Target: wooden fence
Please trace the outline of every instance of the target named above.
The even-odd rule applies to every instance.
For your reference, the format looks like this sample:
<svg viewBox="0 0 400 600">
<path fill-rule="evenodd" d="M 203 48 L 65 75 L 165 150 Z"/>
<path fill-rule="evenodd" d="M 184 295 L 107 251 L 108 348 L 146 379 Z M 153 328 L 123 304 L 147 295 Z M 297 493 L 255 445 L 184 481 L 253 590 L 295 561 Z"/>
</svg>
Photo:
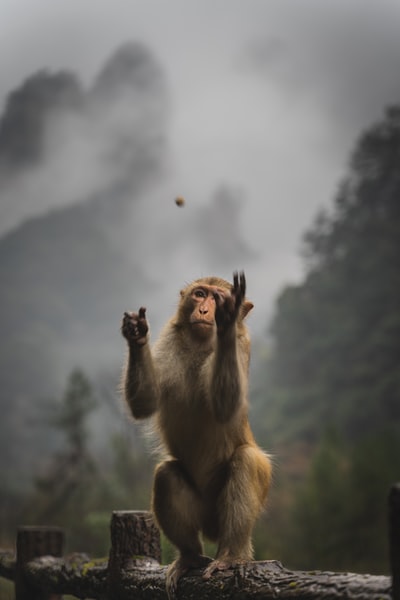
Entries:
<svg viewBox="0 0 400 600">
<path fill-rule="evenodd" d="M 16 555 L 10 552 L 0 552 L 0 576 L 14 581 L 16 600 L 61 600 L 63 594 L 68 594 L 80 599 L 111 600 L 149 600 L 166 599 L 165 584 L 165 567 L 161 566 L 160 535 L 150 513 L 142 511 L 114 512 L 111 519 L 111 548 L 108 560 L 90 559 L 87 555 L 75 554 L 63 558 L 64 530 L 52 527 L 20 527 L 17 533 Z M 178 597 L 188 600 L 195 598 L 209 599 L 260 600 L 286 599 L 317 600 L 355 599 L 360 600 L 400 600 L 400 483 L 392 487 L 389 497 L 389 536 L 392 577 L 316 571 L 312 572 L 291 571 L 285 568 L 277 561 L 258 561 L 245 563 L 229 571 L 216 574 L 211 580 L 203 581 L 200 571 L 193 571 L 179 582 Z"/>
</svg>

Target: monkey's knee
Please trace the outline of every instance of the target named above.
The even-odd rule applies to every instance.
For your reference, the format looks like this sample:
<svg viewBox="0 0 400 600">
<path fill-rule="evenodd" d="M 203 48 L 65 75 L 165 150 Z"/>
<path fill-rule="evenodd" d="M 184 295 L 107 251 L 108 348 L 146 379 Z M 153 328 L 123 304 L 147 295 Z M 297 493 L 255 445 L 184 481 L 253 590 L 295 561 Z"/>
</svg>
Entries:
<svg viewBox="0 0 400 600">
<path fill-rule="evenodd" d="M 176 460 L 162 462 L 156 469 L 154 480 L 152 503 L 153 512 L 160 526 L 166 535 L 181 551 L 195 554 L 201 553 L 202 548 L 197 536 L 200 528 L 201 501 L 198 493 L 188 478 L 180 462 Z"/>
<path fill-rule="evenodd" d="M 266 506 L 265 505 L 271 482 L 272 472 L 272 464 L 270 459 L 265 453 L 258 449 L 257 449 L 259 453 L 257 458 L 255 467 L 256 469 L 258 486 L 260 493 L 260 497 L 262 506 Z"/>
<path fill-rule="evenodd" d="M 259 504 L 259 510 L 263 508 L 265 504 L 270 485 L 272 472 L 272 466 L 269 458 L 259 447 L 250 445 L 240 448 L 235 454 L 232 462 L 233 464 L 232 470 L 235 479 L 235 474 L 242 479 L 248 491 L 249 495 L 253 500 L 252 504 Z"/>
<path fill-rule="evenodd" d="M 238 448 L 235 452 L 230 462 L 228 479 L 218 499 L 217 505 L 219 517 L 221 535 L 220 540 L 220 549 L 222 554 L 227 553 L 249 559 L 252 555 L 251 532 L 258 517 L 265 506 L 271 475 L 271 464 L 269 458 L 256 446 L 249 445 Z"/>
<path fill-rule="evenodd" d="M 177 494 L 184 497 L 189 496 L 195 496 L 197 493 L 179 460 L 168 460 L 159 464 L 156 468 L 154 478 L 153 501 L 157 502 L 159 501 L 163 503 L 173 501 L 178 505 Z"/>
</svg>

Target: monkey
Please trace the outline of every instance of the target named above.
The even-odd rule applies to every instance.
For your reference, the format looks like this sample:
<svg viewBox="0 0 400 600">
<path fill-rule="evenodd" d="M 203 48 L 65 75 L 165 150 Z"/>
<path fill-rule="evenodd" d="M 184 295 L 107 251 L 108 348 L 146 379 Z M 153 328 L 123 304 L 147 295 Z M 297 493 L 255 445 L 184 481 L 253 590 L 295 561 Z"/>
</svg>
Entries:
<svg viewBox="0 0 400 600">
<path fill-rule="evenodd" d="M 239 562 L 253 559 L 252 530 L 265 505 L 271 477 L 271 462 L 269 456 L 257 446 L 248 422 L 248 375 L 250 355 L 250 336 L 244 320 L 254 305 L 245 297 L 246 289 L 245 273 L 234 272 L 233 284 L 214 276 L 197 279 L 182 290 L 176 314 L 168 321 L 152 349 L 149 344 L 149 327 L 144 306 L 137 312 L 124 312 L 121 330 L 128 344 L 127 364 L 122 382 L 125 399 L 134 418 L 139 420 L 152 417 L 168 456 L 155 467 L 151 505 L 156 521 L 166 536 L 178 550 L 178 557 L 167 569 L 166 584 L 169 598 L 175 598 L 179 579 L 191 568 L 204 568 L 203 578 L 207 580 L 216 572 L 228 569 Z M 217 543 L 215 559 L 204 557 L 201 536 Z"/>
</svg>

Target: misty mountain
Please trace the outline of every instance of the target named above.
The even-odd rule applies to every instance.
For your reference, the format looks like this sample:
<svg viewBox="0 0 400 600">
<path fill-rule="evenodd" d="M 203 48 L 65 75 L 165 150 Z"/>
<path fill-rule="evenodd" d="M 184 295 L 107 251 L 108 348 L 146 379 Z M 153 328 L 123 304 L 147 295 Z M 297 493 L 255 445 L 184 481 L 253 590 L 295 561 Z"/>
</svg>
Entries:
<svg viewBox="0 0 400 600">
<path fill-rule="evenodd" d="M 152 289 L 138 257 L 130 258 L 117 236 L 138 197 L 162 172 L 164 155 L 166 90 L 161 70 L 148 52 L 136 43 L 124 46 L 113 55 L 101 71 L 92 88 L 85 93 L 74 74 L 38 72 L 10 94 L 0 124 L 0 188 L 4 221 L 11 223 L 13 215 L 30 214 L 29 203 L 38 212 L 4 234 L 0 241 L 0 325 L 2 333 L 0 369 L 1 390 L 0 403 L 2 415 L 0 464 L 7 481 L 17 469 L 22 479 L 50 446 L 40 426 L 43 400 L 54 396 L 64 385 L 66 376 L 75 365 L 92 372 L 105 364 L 112 369 L 113 348 L 116 371 L 123 351 L 119 336 L 119 318 L 124 308 L 121 300 L 130 296 L 133 283 L 146 289 Z M 70 187 L 76 168 L 85 168 L 85 160 L 91 176 Z M 36 205 L 35 192 L 54 192 L 43 204 Z M 29 182 L 33 183 L 33 198 L 29 192 Z M 56 162 L 63 170 L 54 168 Z M 118 342 L 119 353 L 114 351 Z"/>
<path fill-rule="evenodd" d="M 143 183 L 156 179 L 163 168 L 169 109 L 167 88 L 162 69 L 148 51 L 140 45 L 132 43 L 123 45 L 112 55 L 88 89 L 84 89 L 77 76 L 68 72 L 50 73 L 42 70 L 27 79 L 20 87 L 9 94 L 0 123 L 0 233 L 4 233 L 28 217 L 53 209 L 92 199 L 114 206 L 138 193 Z"/>
<path fill-rule="evenodd" d="M 65 110 L 81 109 L 84 98 L 84 94 L 80 83 L 74 74 L 67 72 L 61 72 L 54 74 L 50 74 L 45 71 L 40 71 L 30 77 L 17 89 L 9 94 L 3 115 L 0 122 L 0 166 L 2 178 L 6 177 L 6 169 L 13 170 L 35 164 L 43 157 L 44 135 L 46 123 L 52 115 L 56 116 Z"/>
<path fill-rule="evenodd" d="M 108 378 L 106 385 L 113 407 L 105 406 L 95 414 L 95 443 L 107 445 L 118 413 L 117 385 L 125 350 L 119 330 L 122 311 L 135 308 L 133 302 L 149 302 L 152 329 L 156 329 L 175 308 L 163 298 L 178 298 L 178 291 L 188 278 L 202 275 L 201 268 L 231 276 L 232 270 L 255 255 L 240 232 L 240 192 L 224 184 L 200 207 L 177 208 L 172 195 L 166 204 L 164 186 L 169 161 L 168 132 L 169 97 L 162 69 L 146 49 L 137 44 L 125 44 L 109 58 L 87 91 L 74 74 L 40 72 L 27 79 L 16 91 L 10 93 L 0 124 L 0 192 L 1 196 L 0 243 L 0 325 L 2 333 L 0 348 L 0 406 L 3 416 L 0 426 L 0 465 L 8 486 L 16 486 L 13 474 L 18 471 L 18 485 L 33 473 L 42 459 L 60 442 L 49 438 L 46 407 L 64 388 L 69 373 L 78 366 L 94 380 Z"/>
</svg>

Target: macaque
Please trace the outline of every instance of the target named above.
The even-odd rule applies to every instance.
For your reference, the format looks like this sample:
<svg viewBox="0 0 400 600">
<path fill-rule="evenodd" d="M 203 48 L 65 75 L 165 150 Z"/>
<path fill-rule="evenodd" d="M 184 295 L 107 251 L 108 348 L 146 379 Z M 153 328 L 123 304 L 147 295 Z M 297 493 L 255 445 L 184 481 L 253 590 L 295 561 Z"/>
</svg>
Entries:
<svg viewBox="0 0 400 600">
<path fill-rule="evenodd" d="M 149 330 L 145 308 L 124 314 L 121 331 L 128 344 L 129 354 L 123 382 L 125 397 L 134 418 L 141 419 L 154 416 L 156 427 L 168 457 L 156 467 L 152 497 L 152 509 L 160 527 L 179 552 L 178 557 L 167 570 L 167 589 L 170 599 L 175 597 L 179 578 L 192 568 L 204 568 L 203 577 L 208 580 L 215 572 L 230 568 L 239 561 L 251 560 L 253 555 L 251 537 L 253 526 L 265 505 L 271 474 L 270 459 L 256 444 L 248 422 L 248 371 L 250 355 L 250 338 L 244 320 L 254 305 L 245 298 L 246 285 L 244 273 L 235 273 L 233 284 L 216 277 L 198 279 L 183 289 L 176 314 L 165 326 L 152 350 L 149 345 Z M 202 555 L 201 535 L 217 543 L 216 558 L 211 561 Z"/>
</svg>

